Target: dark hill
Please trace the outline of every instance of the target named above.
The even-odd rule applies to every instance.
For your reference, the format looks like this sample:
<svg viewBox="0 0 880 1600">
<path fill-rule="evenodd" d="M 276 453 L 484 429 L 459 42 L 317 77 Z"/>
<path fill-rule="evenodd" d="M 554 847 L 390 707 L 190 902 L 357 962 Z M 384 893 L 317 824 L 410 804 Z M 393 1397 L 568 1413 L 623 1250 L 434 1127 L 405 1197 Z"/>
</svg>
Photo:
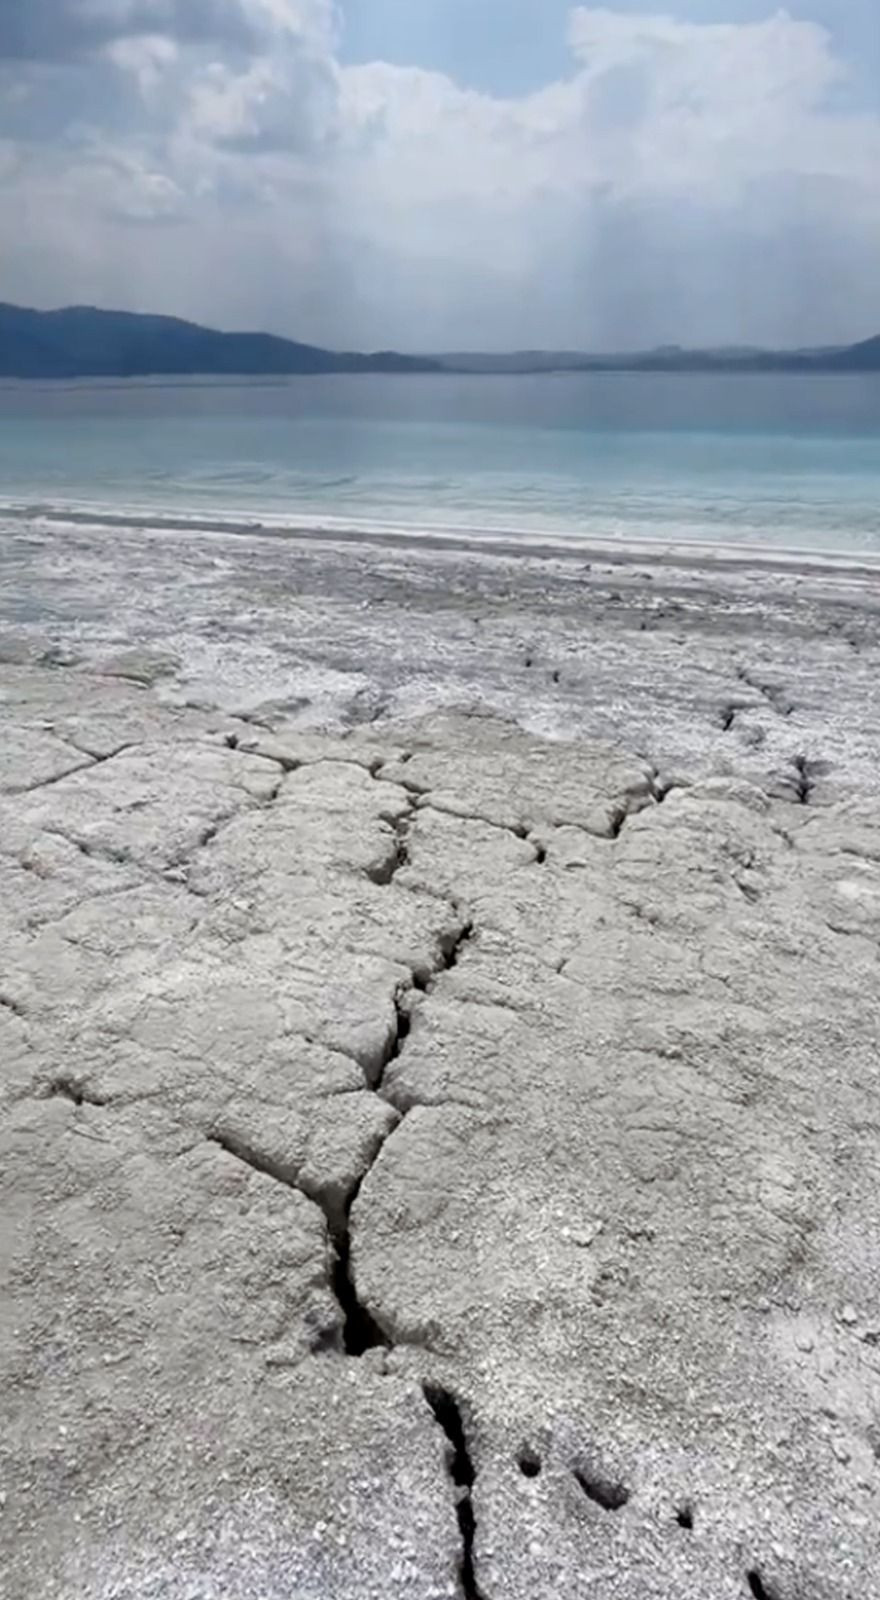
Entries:
<svg viewBox="0 0 880 1600">
<path fill-rule="evenodd" d="M 260 376 L 331 373 L 406 373 L 440 371 L 439 362 L 387 352 L 368 355 L 339 353 L 261 333 L 222 333 L 175 318 L 74 307 L 46 313 L 0 303 L 0 376 L 8 378 L 82 378 L 190 375 Z"/>
<path fill-rule="evenodd" d="M 823 358 L 823 370 L 853 372 L 874 372 L 880 370 L 880 335 L 835 352 Z"/>
</svg>

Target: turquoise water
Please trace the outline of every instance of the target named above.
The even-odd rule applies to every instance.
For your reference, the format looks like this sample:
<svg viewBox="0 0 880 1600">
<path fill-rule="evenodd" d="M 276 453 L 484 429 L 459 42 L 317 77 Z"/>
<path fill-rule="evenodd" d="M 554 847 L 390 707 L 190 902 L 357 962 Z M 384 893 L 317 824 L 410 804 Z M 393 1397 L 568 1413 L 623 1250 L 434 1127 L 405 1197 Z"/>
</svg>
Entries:
<svg viewBox="0 0 880 1600">
<path fill-rule="evenodd" d="M 796 548 L 880 553 L 880 379 L 618 374 L 483 378 L 314 377 L 273 383 L 10 385 L 0 388 L 0 502 L 87 506 L 104 511 L 158 512 L 408 528 L 748 542 Z"/>
</svg>

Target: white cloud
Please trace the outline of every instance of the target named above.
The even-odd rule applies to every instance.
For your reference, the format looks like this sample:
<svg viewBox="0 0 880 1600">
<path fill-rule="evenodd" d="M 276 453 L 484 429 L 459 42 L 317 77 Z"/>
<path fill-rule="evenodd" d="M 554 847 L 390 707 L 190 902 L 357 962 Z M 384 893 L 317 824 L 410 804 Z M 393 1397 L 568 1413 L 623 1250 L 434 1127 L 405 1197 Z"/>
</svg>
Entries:
<svg viewBox="0 0 880 1600">
<path fill-rule="evenodd" d="M 431 343 L 455 336 L 513 343 L 546 342 L 629 343 L 654 339 L 853 337 L 880 322 L 880 297 L 871 268 L 880 240 L 880 117 L 837 110 L 830 98 L 845 76 L 825 31 L 782 14 L 753 25 L 689 25 L 668 18 L 580 8 L 572 14 L 570 37 L 578 68 L 571 78 L 516 101 L 466 92 L 440 76 L 381 65 L 352 69 L 342 75 L 342 112 L 348 143 L 337 170 L 347 212 L 376 247 L 378 275 L 392 262 L 409 263 L 420 284 L 442 274 L 450 284 L 450 310 L 430 317 Z M 480 310 L 468 315 L 468 269 Z M 833 252 L 822 241 L 830 229 L 839 243 Z"/>
<path fill-rule="evenodd" d="M 231 71 L 223 63 L 210 63 L 193 78 L 182 126 L 192 138 L 250 153 L 310 149 L 323 143 L 334 132 L 336 113 L 336 80 L 329 64 L 304 52 L 255 59 L 244 71 Z"/>
<path fill-rule="evenodd" d="M 745 25 L 680 23 L 661 16 L 626 16 L 603 9 L 578 8 L 572 15 L 570 39 L 583 70 L 579 82 L 585 106 L 610 111 L 615 138 L 628 135 L 632 182 L 662 189 L 678 183 L 735 196 L 741 180 L 781 171 L 838 173 L 843 179 L 859 174 L 875 188 L 880 120 L 842 116 L 827 109 L 831 94 L 847 77 L 825 29 L 780 12 L 765 21 Z M 630 103 L 630 115 L 624 118 L 613 114 L 622 101 Z"/>
<path fill-rule="evenodd" d="M 116 39 L 106 46 L 106 58 L 124 73 L 134 79 L 142 96 L 147 100 L 155 93 L 179 58 L 179 48 L 174 40 L 160 34 L 143 34 Z"/>
<path fill-rule="evenodd" d="M 71 100 L 70 124 L 59 131 L 56 77 L 52 141 L 34 137 L 36 75 L 18 162 L 0 173 L 0 232 L 16 217 L 13 248 L 0 257 L 0 294 L 26 298 L 38 257 L 44 298 L 68 299 L 68 283 L 95 282 L 92 294 L 220 320 L 246 321 L 346 345 L 615 344 L 667 340 L 847 338 L 880 326 L 880 296 L 874 266 L 880 246 L 880 115 L 845 109 L 846 73 L 825 30 L 782 13 L 753 24 L 695 23 L 580 6 L 570 14 L 571 75 L 531 95 L 505 99 L 465 89 L 441 74 L 381 63 L 343 68 L 335 56 L 337 20 L 332 0 L 200 0 L 201 28 L 147 30 L 160 0 L 119 0 L 139 26 L 104 39 L 88 110 L 92 133 L 70 137 L 85 109 Z M 219 49 L 210 32 L 224 16 L 252 44 Z M 127 227 L 134 221 L 154 224 L 149 240 L 140 232 L 135 283 Z M 101 90 L 106 121 L 93 126 Z"/>
</svg>

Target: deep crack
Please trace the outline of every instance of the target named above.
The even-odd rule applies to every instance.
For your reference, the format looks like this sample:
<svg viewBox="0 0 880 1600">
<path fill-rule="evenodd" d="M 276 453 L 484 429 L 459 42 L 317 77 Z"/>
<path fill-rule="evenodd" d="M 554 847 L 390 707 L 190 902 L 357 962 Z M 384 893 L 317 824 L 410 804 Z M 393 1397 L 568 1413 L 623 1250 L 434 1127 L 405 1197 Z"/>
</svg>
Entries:
<svg viewBox="0 0 880 1600">
<path fill-rule="evenodd" d="M 629 813 L 625 805 L 619 804 L 613 808 L 610 820 L 608 836 L 610 839 L 615 840 L 619 838 L 626 822 L 627 822 Z"/>
<path fill-rule="evenodd" d="M 396 1018 L 395 1030 L 386 1052 L 379 1065 L 378 1074 L 367 1080 L 367 1086 L 377 1095 L 381 1094 L 383 1083 L 387 1069 L 400 1055 L 411 1030 L 412 1022 L 408 1001 L 408 997 L 411 991 L 401 989 L 395 994 L 394 1003 Z"/>
<path fill-rule="evenodd" d="M 463 950 L 474 934 L 474 924 L 469 920 L 459 928 L 457 932 L 441 940 L 441 960 L 429 976 L 413 974 L 412 988 L 399 988 L 395 995 L 396 1029 L 379 1068 L 378 1075 L 368 1081 L 368 1085 L 376 1094 L 381 1094 L 386 1071 L 391 1064 L 399 1058 L 412 1029 L 412 996 L 416 993 L 428 993 L 439 976 L 456 968 Z"/>
<path fill-rule="evenodd" d="M 336 1258 L 332 1276 L 332 1287 L 343 1316 L 341 1335 L 345 1354 L 352 1357 L 361 1357 L 369 1348 L 391 1348 L 392 1342 L 359 1297 L 351 1263 L 351 1246 L 350 1217 L 353 1206 L 360 1192 L 366 1173 L 352 1192 L 346 1205 L 343 1223 L 334 1226 L 327 1221 Z"/>
<path fill-rule="evenodd" d="M 469 921 L 460 928 L 457 934 L 443 945 L 443 963 L 439 970 L 438 974 L 452 970 L 456 967 L 466 944 L 470 942 L 475 932 L 473 921 Z"/>
<path fill-rule="evenodd" d="M 386 1072 L 390 1065 L 399 1059 L 412 1028 L 414 995 L 429 993 L 438 978 L 456 967 L 463 949 L 473 936 L 474 924 L 469 921 L 440 940 L 440 959 L 432 969 L 412 972 L 411 986 L 399 986 L 394 995 L 396 1025 L 385 1052 L 372 1072 L 365 1072 L 367 1088 L 382 1097 Z M 392 1102 L 394 1096 L 384 1096 Z"/>
<path fill-rule="evenodd" d="M 353 1271 L 350 1222 L 352 1210 L 366 1178 L 387 1141 L 383 1139 L 372 1159 L 347 1198 L 341 1221 L 318 1193 L 306 1195 L 322 1209 L 334 1254 L 331 1286 L 341 1312 L 342 1322 L 340 1337 L 344 1353 L 357 1358 L 372 1348 L 391 1348 L 392 1341 L 359 1297 Z M 399 989 L 395 995 L 396 1027 L 376 1077 L 365 1076 L 367 1090 L 379 1095 L 388 1066 L 400 1056 L 411 1029 L 410 997 L 415 990 L 427 987 L 429 979 L 420 984 L 414 974 L 412 988 Z M 299 1190 L 296 1172 L 285 1164 L 261 1154 L 245 1141 L 232 1135 L 213 1134 L 211 1141 L 258 1172 Z M 458 963 L 462 950 L 473 934 L 474 924 L 469 920 L 441 942 L 441 956 L 434 977 L 453 969 Z M 372 880 L 388 884 L 408 859 L 405 831 L 411 816 L 410 812 L 392 822 L 397 841 L 396 860 L 389 863 L 390 870 Z M 270 800 L 275 798 L 281 786 L 281 779 Z M 477 1594 L 475 1589 L 465 1590 L 466 1595 Z"/>
<path fill-rule="evenodd" d="M 803 805 L 809 805 L 814 786 L 811 775 L 810 764 L 807 757 L 803 755 L 799 755 L 793 758 L 792 763 L 796 773 L 795 790 L 798 802 Z"/>
<path fill-rule="evenodd" d="M 463 1600 L 483 1600 L 476 1576 L 474 1556 L 476 1533 L 476 1521 L 473 1504 L 473 1490 L 476 1474 L 469 1448 L 461 1407 L 455 1396 L 443 1387 L 427 1383 L 422 1385 L 424 1396 L 437 1422 L 448 1440 L 448 1471 L 456 1490 L 456 1510 L 461 1539 L 459 1574 Z"/>
<path fill-rule="evenodd" d="M 352 1269 L 351 1256 L 350 1215 L 367 1174 L 374 1164 L 384 1144 L 383 1140 L 368 1167 L 356 1183 L 346 1201 L 342 1219 L 335 1215 L 321 1195 L 301 1189 L 293 1168 L 258 1151 L 246 1140 L 233 1134 L 217 1133 L 209 1136 L 209 1141 L 255 1171 L 305 1195 L 323 1213 L 334 1258 L 330 1278 L 330 1287 L 340 1308 L 341 1324 L 335 1335 L 315 1347 L 357 1357 L 374 1347 L 390 1348 L 392 1342 L 359 1298 Z"/>
</svg>

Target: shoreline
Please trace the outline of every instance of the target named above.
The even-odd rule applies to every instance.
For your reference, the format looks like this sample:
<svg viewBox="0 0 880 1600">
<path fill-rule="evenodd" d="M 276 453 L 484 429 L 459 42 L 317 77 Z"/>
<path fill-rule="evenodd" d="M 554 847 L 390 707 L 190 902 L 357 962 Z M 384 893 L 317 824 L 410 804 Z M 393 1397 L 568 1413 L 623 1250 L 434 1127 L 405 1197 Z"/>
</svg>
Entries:
<svg viewBox="0 0 880 1600">
<path fill-rule="evenodd" d="M 128 530 L 143 533 L 197 535 L 353 543 L 506 557 L 579 561 L 592 557 L 621 565 L 652 564 L 713 570 L 738 569 L 774 572 L 839 573 L 868 578 L 880 575 L 880 549 L 874 554 L 796 546 L 630 535 L 619 538 L 560 531 L 402 524 L 367 518 L 296 516 L 279 512 L 265 512 L 251 518 L 243 514 L 210 514 L 134 506 L 118 511 L 80 504 L 15 500 L 0 504 L 0 521 Z"/>
<path fill-rule="evenodd" d="M 806 762 L 817 799 L 880 789 L 874 706 L 880 670 L 880 590 L 877 567 L 858 561 L 687 547 L 451 539 L 284 526 L 279 530 L 181 519 L 132 521 L 111 513 L 101 522 L 90 512 L 29 515 L 23 507 L 0 534 L 0 648 L 33 660 L 47 654 L 88 664 L 135 644 L 174 663 L 164 692 L 185 704 L 212 706 L 275 726 L 340 733 L 367 723 L 388 729 L 445 707 L 487 712 L 549 739 L 602 738 L 637 750 L 678 778 L 737 774 L 770 794 L 796 791 Z"/>
</svg>

